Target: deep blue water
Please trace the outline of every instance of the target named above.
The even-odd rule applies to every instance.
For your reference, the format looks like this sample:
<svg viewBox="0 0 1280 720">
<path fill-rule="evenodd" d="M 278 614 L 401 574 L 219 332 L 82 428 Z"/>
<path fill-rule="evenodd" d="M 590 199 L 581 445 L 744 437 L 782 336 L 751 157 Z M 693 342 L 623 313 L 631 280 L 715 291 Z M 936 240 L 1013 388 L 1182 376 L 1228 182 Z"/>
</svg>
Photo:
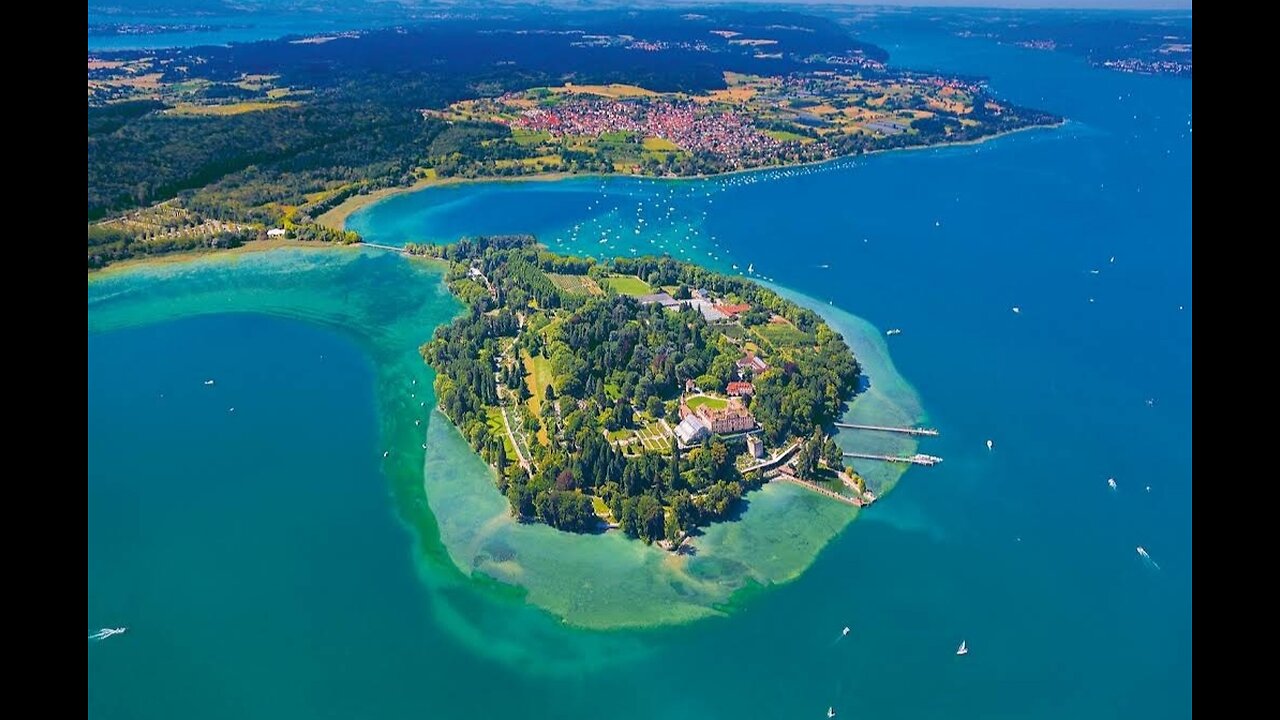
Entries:
<svg viewBox="0 0 1280 720">
<path fill-rule="evenodd" d="M 757 273 L 903 333 L 889 339 L 896 365 L 915 386 L 941 435 L 921 448 L 947 459 L 937 468 L 910 470 L 894 493 L 853 524 L 797 582 L 764 593 L 731 618 L 634 636 L 646 652 L 565 678 L 543 679 L 535 662 L 519 666 L 486 661 L 439 636 L 442 620 L 426 609 L 377 473 L 369 368 L 341 338 L 284 321 L 228 315 L 90 337 L 90 628 L 144 605 L 174 614 L 146 625 L 177 629 L 167 653 L 127 637 L 90 647 L 90 716 L 171 717 L 191 696 L 206 699 L 205 716 L 525 716 L 818 717 L 833 703 L 845 718 L 1174 718 L 1191 716 L 1191 81 L 1120 74 L 1088 67 L 1082 60 L 902 27 L 869 38 L 891 49 L 896 64 L 985 74 L 1001 96 L 1068 116 L 1065 128 L 1019 134 L 979 146 L 878 155 L 841 167 L 765 181 L 755 175 L 704 184 L 585 180 L 447 188 L 394 199 L 352 219 L 370 239 L 395 242 L 497 231 L 534 231 L 556 249 L 599 254 L 669 250 L 726 270 L 754 265 Z M 103 690 L 146 671 L 170 681 L 152 698 Z M 584 633 L 565 630 L 564 646 L 587 642 Z M 117 597 L 94 594 L 106 585 L 129 588 Z M 831 642 L 843 624 L 856 629 L 847 641 Z M 1146 546 L 1159 569 L 1140 561 L 1137 545 Z M 973 651 L 963 659 L 952 654 L 962 637 Z"/>
</svg>

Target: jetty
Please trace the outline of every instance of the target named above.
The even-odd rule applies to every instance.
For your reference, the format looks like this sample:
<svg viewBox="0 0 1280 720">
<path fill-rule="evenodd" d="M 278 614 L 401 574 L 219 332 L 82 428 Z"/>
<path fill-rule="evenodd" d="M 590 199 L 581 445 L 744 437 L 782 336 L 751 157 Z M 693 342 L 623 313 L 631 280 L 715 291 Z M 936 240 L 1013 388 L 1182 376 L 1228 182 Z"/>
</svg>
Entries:
<svg viewBox="0 0 1280 720">
<path fill-rule="evenodd" d="M 793 483 L 843 503 L 860 508 L 864 505 L 860 499 L 841 494 L 824 487 L 820 486 L 815 483 L 802 479 L 788 472 L 789 468 L 781 468 L 775 478 L 780 480 Z"/>
<path fill-rule="evenodd" d="M 905 434 L 915 436 L 939 436 L 938 430 L 932 428 L 914 427 L 894 427 L 836 422 L 832 424 L 837 428 L 887 432 Z"/>
<path fill-rule="evenodd" d="M 861 459 L 876 460 L 895 463 L 907 463 L 924 466 L 932 466 L 940 463 L 944 460 L 940 457 L 920 453 L 910 456 L 902 456 L 849 452 L 843 452 L 844 457 Z"/>
</svg>

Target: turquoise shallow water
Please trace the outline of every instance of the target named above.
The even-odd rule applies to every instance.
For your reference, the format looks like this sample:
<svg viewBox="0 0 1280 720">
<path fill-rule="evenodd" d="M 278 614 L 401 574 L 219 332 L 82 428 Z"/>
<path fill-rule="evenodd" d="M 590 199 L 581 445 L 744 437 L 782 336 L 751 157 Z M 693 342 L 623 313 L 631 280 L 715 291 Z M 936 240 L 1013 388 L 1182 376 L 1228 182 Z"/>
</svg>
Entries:
<svg viewBox="0 0 1280 720">
<path fill-rule="evenodd" d="M 942 435 L 921 445 L 946 463 L 908 472 L 892 495 L 846 528 L 796 581 L 758 594 L 726 617 L 656 630 L 601 632 L 569 628 L 519 600 L 465 581 L 441 546 L 448 522 L 396 522 L 377 448 L 418 428 L 387 426 L 386 397 L 404 398 L 411 373 L 415 329 L 449 313 L 448 299 L 394 258 L 300 261 L 194 277 L 90 283 L 89 625 L 130 624 L 131 634 L 89 647 L 91 717 L 359 716 L 686 717 L 818 717 L 832 704 L 846 717 L 1189 717 L 1191 693 L 1191 82 L 1099 72 L 1072 58 L 899 29 L 881 39 L 899 63 L 986 74 L 1004 96 L 1070 117 L 1066 128 L 1020 134 L 979 146 L 881 155 L 779 179 L 766 174 L 694 183 L 583 180 L 453 187 L 392 199 L 351 219 L 372 240 L 399 242 L 498 231 L 534 231 L 557 250 L 599 254 L 667 250 L 731 272 L 733 264 L 901 333 L 885 343 Z M 171 316 L 249 310 L 292 318 L 223 314 L 131 329 L 128 309 L 158 293 Z M 243 392 L 233 420 L 199 382 L 216 376 L 215 392 Z M 1133 549 L 1141 543 L 1161 567 L 1143 565 Z M 372 354 L 369 349 L 406 346 L 409 354 Z M 952 651 L 962 637 L 973 651 L 961 660 Z M 452 466 L 434 477 L 461 478 L 467 468 Z M 297 325 L 307 307 L 321 329 Z"/>
</svg>

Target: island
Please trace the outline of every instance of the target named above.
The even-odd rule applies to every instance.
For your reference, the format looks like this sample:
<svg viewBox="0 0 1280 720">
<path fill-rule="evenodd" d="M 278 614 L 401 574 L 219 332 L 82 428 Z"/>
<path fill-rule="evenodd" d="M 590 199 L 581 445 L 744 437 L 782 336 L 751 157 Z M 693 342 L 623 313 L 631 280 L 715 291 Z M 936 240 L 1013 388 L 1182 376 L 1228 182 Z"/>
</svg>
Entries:
<svg viewBox="0 0 1280 720">
<path fill-rule="evenodd" d="M 491 467 L 515 517 L 582 534 L 615 527 L 629 536 L 675 550 L 702 525 L 734 517 L 740 497 L 771 477 L 789 480 L 857 506 L 874 499 L 827 432 L 859 387 L 860 366 L 846 342 L 817 315 L 749 279 L 718 273 L 667 257 L 625 257 L 603 262 L 551 253 L 529 236 L 471 237 L 450 245 L 409 245 L 406 252 L 448 262 L 446 282 L 466 309 L 420 349 L 424 358 L 436 371 L 435 389 L 440 409 Z"/>
<path fill-rule="evenodd" d="M 362 240 L 343 223 L 352 210 L 392 193 L 451 181 L 591 174 L 685 177 L 800 164 L 890 149 L 970 142 L 1025 128 L 1054 125 L 1062 118 L 1001 100 L 981 79 L 892 67 L 886 50 L 852 36 L 848 26 L 824 17 L 788 11 L 716 8 L 693 12 L 667 10 L 574 12 L 516 9 L 493 19 L 446 11 L 429 23 L 219 46 L 91 52 L 88 57 L 88 267 L 93 270 L 124 259 L 187 251 L 216 251 L 256 241 L 293 240 L 350 244 Z"/>
</svg>

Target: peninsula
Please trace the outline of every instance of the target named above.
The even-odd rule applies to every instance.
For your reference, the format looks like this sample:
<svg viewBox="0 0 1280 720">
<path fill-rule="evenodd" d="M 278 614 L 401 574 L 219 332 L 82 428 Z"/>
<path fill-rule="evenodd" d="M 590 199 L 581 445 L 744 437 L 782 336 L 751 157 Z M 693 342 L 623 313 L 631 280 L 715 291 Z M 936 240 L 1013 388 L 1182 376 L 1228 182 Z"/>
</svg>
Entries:
<svg viewBox="0 0 1280 720">
<path fill-rule="evenodd" d="M 798 164 L 888 149 L 975 141 L 1022 128 L 1055 124 L 1061 118 L 998 98 L 981 79 L 891 67 L 885 50 L 854 38 L 846 27 L 829 19 L 800 13 L 714 8 L 703 13 L 603 11 L 589 14 L 530 11 L 514 19 L 479 19 L 463 14 L 413 26 L 210 47 L 90 53 L 88 60 L 88 263 L 90 270 L 127 258 L 194 250 L 219 250 L 255 240 L 286 239 L 349 243 L 361 240 L 341 223 L 351 209 L 393 192 L 451 180 L 598 174 L 686 177 Z"/>
<path fill-rule="evenodd" d="M 666 257 L 620 258 L 605 262 L 550 253 L 528 236 L 473 237 L 450 245 L 410 245 L 407 251 L 448 261 L 448 287 L 467 309 L 422 347 L 423 357 L 438 373 L 435 385 L 439 406 L 493 470 L 515 516 L 577 533 L 617 527 L 629 536 L 675 548 L 698 526 L 732 517 L 738 499 L 778 467 L 803 484 L 857 504 L 873 499 L 824 429 L 837 419 L 859 385 L 860 367 L 846 342 L 816 314 L 747 279 L 724 275 Z"/>
</svg>

